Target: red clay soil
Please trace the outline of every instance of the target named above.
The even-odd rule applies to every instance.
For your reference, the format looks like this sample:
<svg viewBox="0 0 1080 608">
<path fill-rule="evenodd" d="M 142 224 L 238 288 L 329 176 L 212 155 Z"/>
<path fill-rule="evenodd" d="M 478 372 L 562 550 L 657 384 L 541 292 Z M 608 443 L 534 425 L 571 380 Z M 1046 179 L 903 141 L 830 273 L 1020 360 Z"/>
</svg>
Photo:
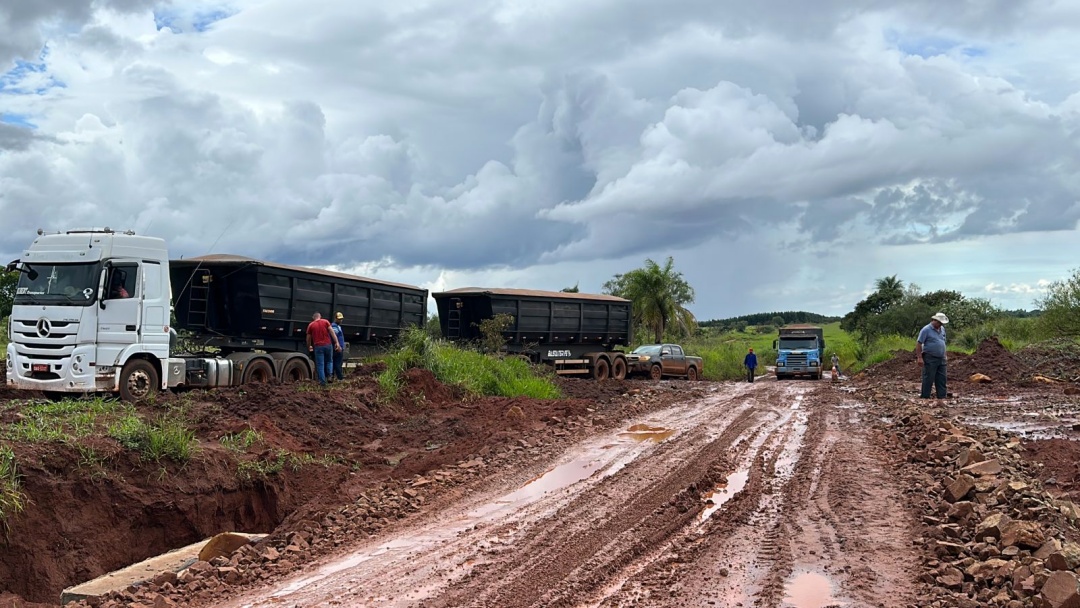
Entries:
<svg viewBox="0 0 1080 608">
<path fill-rule="evenodd" d="M 996 337 L 989 337 L 979 344 L 974 353 L 970 355 L 950 351 L 948 355 L 948 371 L 951 382 L 961 381 L 969 385 L 975 385 L 969 381 L 971 375 L 978 373 L 989 376 L 994 383 L 1012 383 L 1029 379 L 1031 367 L 1022 360 L 1006 350 Z M 887 378 L 912 381 L 921 381 L 921 368 L 916 364 L 914 348 L 910 350 L 896 350 L 891 359 L 870 367 L 862 372 L 868 378 Z"/>
<path fill-rule="evenodd" d="M 546 429 L 549 421 L 602 412 L 617 396 L 630 391 L 624 383 L 566 382 L 567 393 L 604 394 L 606 398 L 549 400 L 465 397 L 459 390 L 441 384 L 427 371 L 409 370 L 402 393 L 392 402 L 381 401 L 373 374 L 381 368 L 368 366 L 355 370 L 344 382 L 322 390 L 316 384 L 286 385 L 269 384 L 191 392 L 136 406 L 141 417 L 152 419 L 166 411 L 166 406 L 183 406 L 196 433 L 199 448 L 187 464 L 147 462 L 109 437 L 94 437 L 78 446 L 56 442 L 4 442 L 14 449 L 28 506 L 9 520 L 0 541 L 0 593 L 11 592 L 36 602 L 56 602 L 63 588 L 222 531 L 269 532 L 282 525 L 353 501 L 367 489 L 389 479 L 403 479 L 459 462 Z M 259 432 L 262 438 L 241 455 L 222 446 L 221 437 L 249 429 Z M 0 401 L 0 423 L 10 424 L 20 418 L 18 401 Z M 240 465 L 268 467 L 286 458 L 280 472 L 243 478 Z M 282 450 L 321 461 L 302 464 L 281 456 Z M 93 447 L 100 461 L 88 460 L 86 447 Z"/>
<path fill-rule="evenodd" d="M 1024 450 L 1021 454 L 1025 460 L 1038 466 L 1037 475 L 1048 491 L 1058 497 L 1075 501 L 1080 497 L 1080 442 L 1068 439 L 1055 438 L 1051 439 L 1027 441 L 1023 443 Z"/>
</svg>

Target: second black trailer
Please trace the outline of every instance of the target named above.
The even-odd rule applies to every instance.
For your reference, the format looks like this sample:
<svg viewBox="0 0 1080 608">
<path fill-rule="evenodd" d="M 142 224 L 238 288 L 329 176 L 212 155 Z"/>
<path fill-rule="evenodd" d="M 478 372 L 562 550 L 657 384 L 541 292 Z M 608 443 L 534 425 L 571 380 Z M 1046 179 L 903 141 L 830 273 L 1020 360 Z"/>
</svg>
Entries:
<svg viewBox="0 0 1080 608">
<path fill-rule="evenodd" d="M 627 368 L 625 353 L 616 349 L 629 345 L 632 338 L 631 301 L 611 295 L 557 292 L 517 289 L 493 289 L 469 287 L 431 294 L 437 303 L 442 333 L 448 339 L 454 341 L 478 341 L 481 337 L 479 323 L 503 313 L 513 318 L 513 322 L 503 333 L 507 351 L 526 356 L 533 361 L 551 364 L 560 375 L 587 375 L 595 379 L 626 378 Z"/>
</svg>

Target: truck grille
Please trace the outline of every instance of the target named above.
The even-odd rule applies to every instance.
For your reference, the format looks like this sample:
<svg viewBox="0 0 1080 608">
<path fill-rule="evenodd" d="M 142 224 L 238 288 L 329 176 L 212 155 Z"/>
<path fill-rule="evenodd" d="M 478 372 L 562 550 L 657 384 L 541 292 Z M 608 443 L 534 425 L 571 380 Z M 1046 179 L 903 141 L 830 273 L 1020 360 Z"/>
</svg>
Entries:
<svg viewBox="0 0 1080 608">
<path fill-rule="evenodd" d="M 39 320 L 12 320 L 12 328 L 17 356 L 24 357 L 32 361 L 36 360 L 54 362 L 66 360 L 70 357 L 76 346 L 79 324 L 72 322 L 52 322 L 44 331 L 39 327 Z"/>
<path fill-rule="evenodd" d="M 808 361 L 807 354 L 803 353 L 792 353 L 787 356 L 786 361 L 788 366 L 806 366 Z"/>
</svg>

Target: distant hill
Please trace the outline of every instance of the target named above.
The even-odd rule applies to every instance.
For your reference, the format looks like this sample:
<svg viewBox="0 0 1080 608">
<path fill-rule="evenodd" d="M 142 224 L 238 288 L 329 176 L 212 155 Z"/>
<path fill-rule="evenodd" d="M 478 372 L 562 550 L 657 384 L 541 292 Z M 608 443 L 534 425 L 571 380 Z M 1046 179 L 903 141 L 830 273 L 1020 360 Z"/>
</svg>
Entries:
<svg viewBox="0 0 1080 608">
<path fill-rule="evenodd" d="M 787 312 L 778 312 L 758 313 L 723 319 L 699 322 L 700 327 L 710 327 L 729 326 L 739 322 L 744 322 L 748 325 L 761 325 L 772 324 L 772 320 L 776 317 L 782 317 L 785 324 L 800 323 L 823 324 L 841 321 L 841 316 L 828 316 L 802 311 L 789 311 Z"/>
</svg>

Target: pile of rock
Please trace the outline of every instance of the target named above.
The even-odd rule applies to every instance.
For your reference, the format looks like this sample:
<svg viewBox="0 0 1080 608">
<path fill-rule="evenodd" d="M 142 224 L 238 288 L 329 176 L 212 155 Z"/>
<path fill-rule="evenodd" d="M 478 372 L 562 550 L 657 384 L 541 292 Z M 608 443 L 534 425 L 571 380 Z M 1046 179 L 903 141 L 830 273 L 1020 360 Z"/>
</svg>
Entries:
<svg viewBox="0 0 1080 608">
<path fill-rule="evenodd" d="M 900 409 L 889 428 L 907 452 L 906 473 L 922 491 L 913 494 L 912 505 L 923 513 L 924 533 L 920 540 L 928 550 L 922 581 L 928 585 L 927 606 L 985 606 L 1055 608 L 1080 605 L 1080 545 L 1066 540 L 1068 531 L 1075 537 L 1079 508 L 1071 502 L 1055 500 L 1034 479 L 1017 453 L 1021 442 L 1015 437 L 990 429 L 968 429 L 947 419 L 894 403 Z"/>
</svg>

